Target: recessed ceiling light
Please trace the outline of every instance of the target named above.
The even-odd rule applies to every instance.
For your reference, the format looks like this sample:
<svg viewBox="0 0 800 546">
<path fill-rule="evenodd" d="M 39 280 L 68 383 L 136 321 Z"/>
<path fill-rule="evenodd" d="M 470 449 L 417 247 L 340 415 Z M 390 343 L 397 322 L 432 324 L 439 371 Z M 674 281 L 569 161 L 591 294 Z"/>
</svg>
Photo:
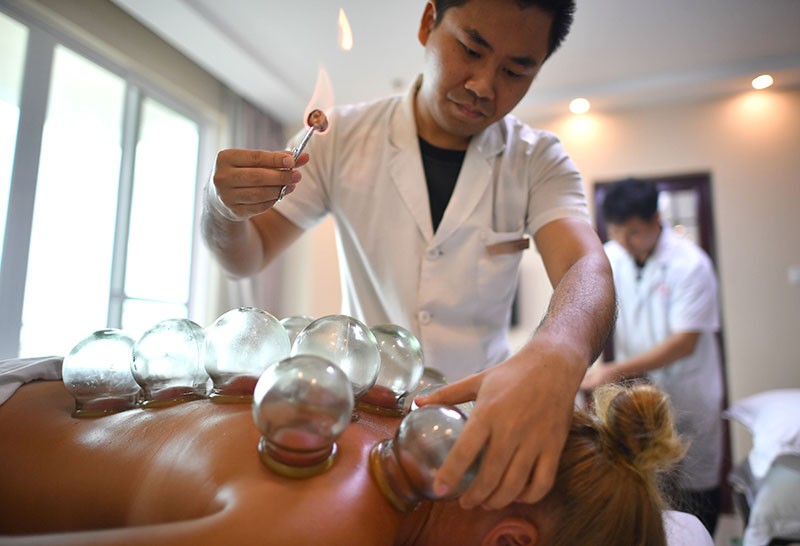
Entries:
<svg viewBox="0 0 800 546">
<path fill-rule="evenodd" d="M 577 115 L 582 114 L 588 112 L 590 108 L 590 104 L 588 100 L 584 98 L 575 98 L 570 103 L 569 108 L 572 113 Z"/>
<path fill-rule="evenodd" d="M 758 90 L 765 89 L 773 85 L 774 81 L 772 76 L 768 74 L 764 74 L 757 77 L 752 80 L 752 87 Z"/>
</svg>

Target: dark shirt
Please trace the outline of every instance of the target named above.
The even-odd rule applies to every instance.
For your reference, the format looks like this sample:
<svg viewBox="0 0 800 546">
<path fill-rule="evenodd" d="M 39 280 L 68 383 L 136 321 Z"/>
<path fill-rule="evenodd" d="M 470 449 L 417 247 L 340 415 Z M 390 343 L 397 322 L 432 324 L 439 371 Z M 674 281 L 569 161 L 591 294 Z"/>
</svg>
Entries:
<svg viewBox="0 0 800 546">
<path fill-rule="evenodd" d="M 437 230 L 453 192 L 466 152 L 462 150 L 451 150 L 436 147 L 419 138 L 422 159 L 427 185 L 434 232 Z"/>
</svg>

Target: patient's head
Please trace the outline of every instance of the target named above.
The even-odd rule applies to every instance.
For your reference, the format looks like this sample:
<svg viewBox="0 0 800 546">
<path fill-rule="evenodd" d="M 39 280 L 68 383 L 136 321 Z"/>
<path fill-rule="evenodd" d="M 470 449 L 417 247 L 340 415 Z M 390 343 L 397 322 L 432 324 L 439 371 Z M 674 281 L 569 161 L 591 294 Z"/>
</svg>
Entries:
<svg viewBox="0 0 800 546">
<path fill-rule="evenodd" d="M 595 393 L 596 417 L 576 413 L 567 444 L 561 460 L 555 487 L 543 502 L 564 524 L 549 545 L 665 544 L 662 522 L 662 511 L 665 507 L 658 486 L 660 474 L 670 469 L 685 454 L 685 447 L 676 433 L 669 401 L 666 395 L 653 386 L 641 384 L 630 388 L 610 386 Z"/>
<path fill-rule="evenodd" d="M 517 542 L 507 542 L 512 536 L 490 540 L 488 544 L 535 544 L 539 546 L 607 546 L 611 544 L 653 546 L 666 545 L 661 513 L 667 507 L 659 490 L 660 475 L 671 468 L 684 454 L 686 448 L 674 430 L 672 413 L 667 396 L 651 385 L 639 384 L 631 387 L 607 386 L 595 392 L 596 415 L 577 409 L 560 463 L 554 488 L 540 503 L 534 505 L 516 504 L 494 515 L 487 513 L 486 518 L 494 518 L 494 525 L 506 524 L 509 535 L 515 535 Z"/>
</svg>

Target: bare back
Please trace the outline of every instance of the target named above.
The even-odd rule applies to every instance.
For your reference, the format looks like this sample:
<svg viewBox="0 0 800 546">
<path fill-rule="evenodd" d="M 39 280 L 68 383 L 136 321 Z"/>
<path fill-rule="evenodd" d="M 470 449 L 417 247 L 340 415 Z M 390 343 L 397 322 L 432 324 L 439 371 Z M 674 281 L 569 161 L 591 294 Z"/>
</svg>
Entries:
<svg viewBox="0 0 800 546">
<path fill-rule="evenodd" d="M 275 475 L 261 464 L 256 448 L 260 436 L 252 420 L 250 404 L 226 405 L 203 400 L 160 409 L 134 410 L 97 419 L 77 419 L 70 416 L 74 401 L 59 381 L 33 383 L 23 387 L 0 408 L 0 467 L 3 475 L 0 491 L 0 542 L 16 544 L 139 544 L 156 541 L 160 544 L 313 544 L 325 536 L 325 544 L 391 545 L 401 517 L 386 502 L 372 482 L 367 465 L 369 451 L 376 442 L 392 435 L 398 421 L 366 415 L 348 427 L 338 442 L 339 452 L 334 466 L 324 474 L 304 480 L 293 480 Z"/>
</svg>

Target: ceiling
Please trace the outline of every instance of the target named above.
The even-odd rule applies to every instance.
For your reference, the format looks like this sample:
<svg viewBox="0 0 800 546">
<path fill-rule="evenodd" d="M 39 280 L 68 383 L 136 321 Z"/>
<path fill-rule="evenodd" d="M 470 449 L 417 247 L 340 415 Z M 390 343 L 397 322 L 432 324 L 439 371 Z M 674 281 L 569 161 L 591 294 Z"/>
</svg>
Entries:
<svg viewBox="0 0 800 546">
<path fill-rule="evenodd" d="M 575 23 L 562 48 L 545 64 L 531 89 L 514 113 L 528 121 L 564 114 L 571 99 L 580 96 L 590 99 L 594 111 L 610 111 L 674 101 L 696 100 L 745 91 L 752 77 L 768 71 L 776 78 L 776 87 L 800 87 L 800 0 L 577 0 Z M 276 116 L 289 128 L 301 125 L 304 109 L 311 99 L 321 67 L 328 74 L 336 103 L 350 103 L 374 99 L 404 89 L 421 69 L 423 50 L 415 36 L 425 0 L 224 0 L 113 0 L 116 4 L 241 95 Z M 338 48 L 338 15 L 342 7 L 352 30 L 354 47 L 347 52 Z"/>
</svg>

